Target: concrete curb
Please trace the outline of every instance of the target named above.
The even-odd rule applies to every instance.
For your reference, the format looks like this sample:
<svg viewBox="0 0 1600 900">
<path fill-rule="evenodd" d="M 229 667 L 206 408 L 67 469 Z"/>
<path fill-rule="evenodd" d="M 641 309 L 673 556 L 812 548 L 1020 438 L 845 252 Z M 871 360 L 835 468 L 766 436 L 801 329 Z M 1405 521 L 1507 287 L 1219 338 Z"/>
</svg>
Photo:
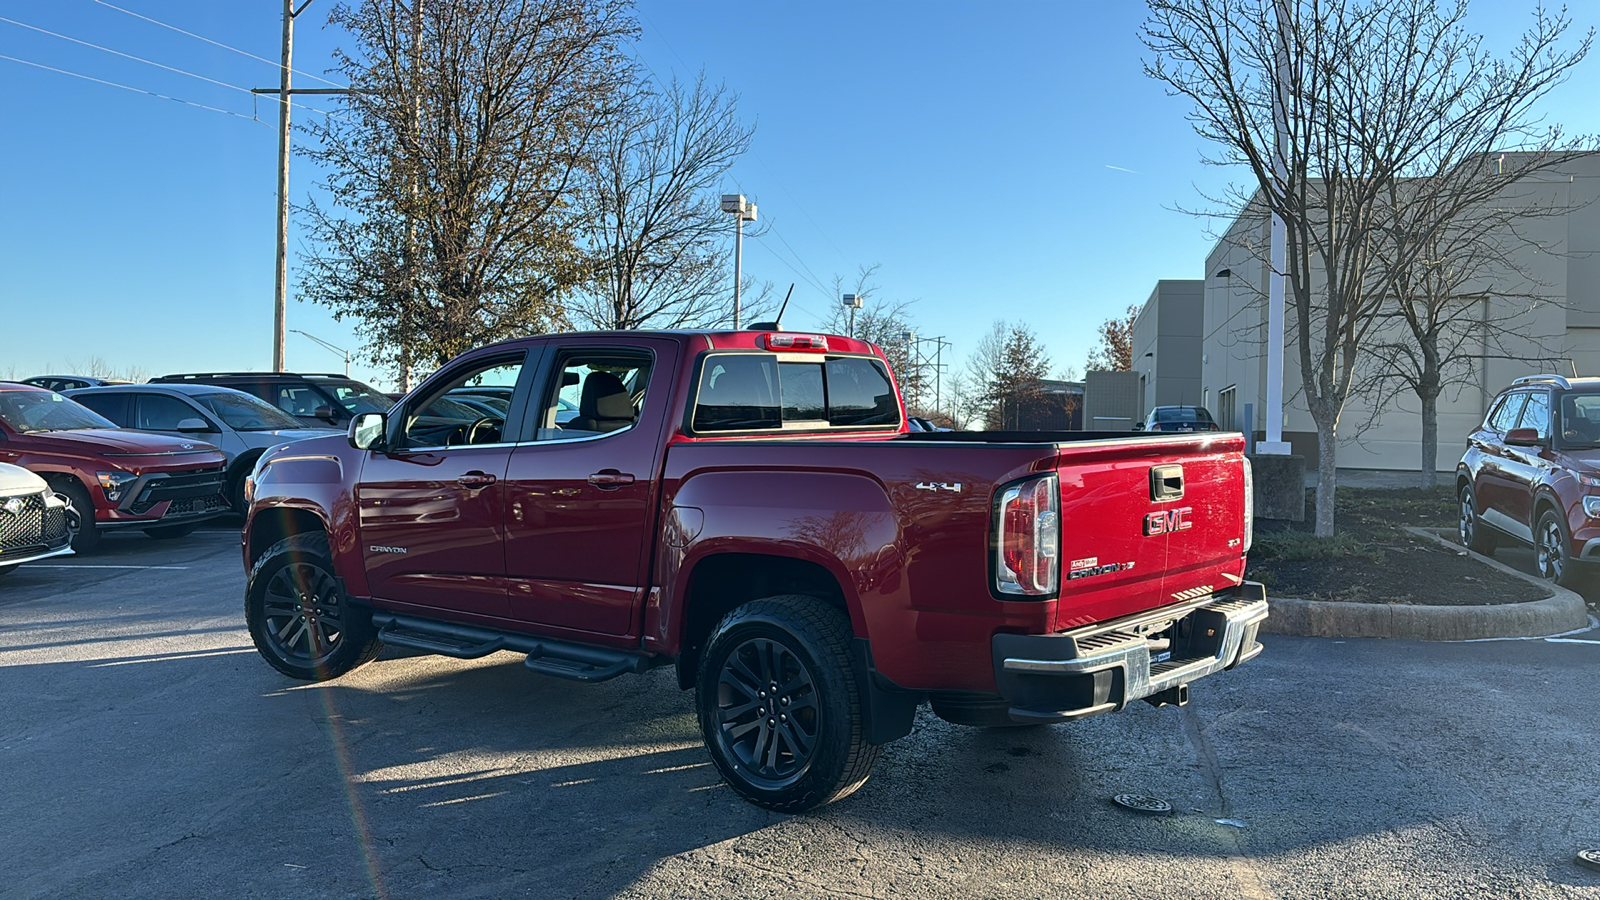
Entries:
<svg viewBox="0 0 1600 900">
<path fill-rule="evenodd" d="M 1501 572 L 1553 592 L 1545 600 L 1485 606 L 1440 606 L 1317 601 L 1286 598 L 1269 598 L 1271 614 L 1261 627 L 1263 633 L 1324 637 L 1379 638 L 1443 641 L 1550 636 L 1581 629 L 1589 624 L 1586 605 L 1581 595 L 1518 571 L 1483 555 L 1467 551 L 1476 560 Z M 1465 549 L 1423 528 L 1407 527 L 1408 531 L 1460 552 Z"/>
</svg>

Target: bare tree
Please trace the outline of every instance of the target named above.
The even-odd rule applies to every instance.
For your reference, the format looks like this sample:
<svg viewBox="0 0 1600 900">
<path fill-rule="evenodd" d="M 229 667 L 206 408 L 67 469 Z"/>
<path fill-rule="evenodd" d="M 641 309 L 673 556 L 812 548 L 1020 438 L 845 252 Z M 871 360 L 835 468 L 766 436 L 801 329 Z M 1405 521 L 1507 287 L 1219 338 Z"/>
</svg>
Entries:
<svg viewBox="0 0 1600 900">
<path fill-rule="evenodd" d="M 593 277 L 573 307 L 573 318 L 593 327 L 607 329 L 706 327 L 731 319 L 732 293 L 726 274 L 730 267 L 728 241 L 729 217 L 720 211 L 716 189 L 720 178 L 749 146 L 754 131 L 737 117 L 737 97 L 721 86 L 707 85 L 703 74 L 688 88 L 675 79 L 659 93 L 643 85 L 599 136 L 595 173 L 586 180 L 582 198 L 585 237 L 591 253 Z"/>
<path fill-rule="evenodd" d="M 1104 321 L 1099 328 L 1100 343 L 1091 349 L 1086 365 L 1086 371 L 1129 371 L 1133 368 L 1132 347 L 1132 336 L 1134 323 L 1142 309 L 1141 304 L 1131 304 L 1122 316 L 1110 318 Z"/>
<path fill-rule="evenodd" d="M 1392 295 L 1379 316 L 1385 327 L 1376 328 L 1365 359 L 1365 377 L 1354 390 L 1368 399 L 1370 423 L 1377 420 L 1403 394 L 1417 397 L 1421 418 L 1420 484 L 1426 488 L 1437 484 L 1439 399 L 1447 390 L 1483 384 L 1482 366 L 1487 359 L 1516 359 L 1553 365 L 1562 358 L 1561 334 L 1540 334 L 1537 313 L 1542 308 L 1562 305 L 1561 297 L 1528 266 L 1528 260 L 1548 251 L 1527 234 L 1531 223 L 1570 212 L 1570 208 L 1528 177 L 1566 158 L 1564 154 L 1520 154 L 1490 162 L 1499 177 L 1511 166 L 1515 177 L 1509 187 L 1502 177 L 1485 178 L 1478 159 L 1431 177 L 1407 179 L 1391 187 L 1384 240 L 1376 248 L 1392 282 Z M 1502 191 L 1497 197 L 1484 197 L 1486 186 Z M 1441 210 L 1449 212 L 1449 220 L 1437 225 Z M 1462 193 L 1475 202 L 1460 203 Z"/>
<path fill-rule="evenodd" d="M 1538 8 L 1533 24 L 1505 59 L 1493 57 L 1464 25 L 1465 4 L 1415 0 L 1149 0 L 1151 13 L 1142 35 L 1154 57 L 1145 72 L 1193 103 L 1190 119 L 1197 133 L 1219 146 L 1214 164 L 1244 166 L 1253 175 L 1250 187 L 1234 194 L 1229 205 L 1241 209 L 1256 202 L 1281 220 L 1286 232 L 1287 299 L 1304 395 L 1319 440 L 1316 534 L 1333 534 L 1339 420 L 1357 379 L 1357 362 L 1393 288 L 1394 273 L 1422 250 L 1423 242 L 1413 242 L 1399 259 L 1381 260 L 1376 252 L 1384 200 L 1396 180 L 1502 150 L 1549 150 L 1566 144 L 1559 130 L 1542 128 L 1531 110 L 1587 53 L 1591 37 L 1584 36 L 1570 53 L 1559 48 L 1570 19 Z"/>
<path fill-rule="evenodd" d="M 399 367 L 404 379 L 412 362 L 437 365 L 482 342 L 546 330 L 564 322 L 563 296 L 586 277 L 586 261 L 577 244 L 579 178 L 592 167 L 594 135 L 607 124 L 631 71 L 619 45 L 635 28 L 624 0 L 364 0 L 336 7 L 329 19 L 352 34 L 354 50 L 336 54 L 336 66 L 354 88 L 348 112 L 309 127 L 318 144 L 306 153 L 326 170 L 326 200 L 305 205 L 312 249 L 304 259 L 302 297 L 329 306 L 339 319 L 353 319 L 373 361 Z"/>
</svg>

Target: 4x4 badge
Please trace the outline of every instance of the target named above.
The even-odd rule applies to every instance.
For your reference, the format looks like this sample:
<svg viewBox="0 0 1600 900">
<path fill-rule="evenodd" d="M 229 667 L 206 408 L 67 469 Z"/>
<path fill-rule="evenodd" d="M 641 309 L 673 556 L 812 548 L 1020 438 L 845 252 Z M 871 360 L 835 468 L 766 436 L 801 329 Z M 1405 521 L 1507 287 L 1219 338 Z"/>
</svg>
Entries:
<svg viewBox="0 0 1600 900">
<path fill-rule="evenodd" d="M 915 489 L 933 492 L 944 491 L 959 493 L 962 491 L 962 483 L 947 483 L 923 482 L 915 485 Z"/>
</svg>

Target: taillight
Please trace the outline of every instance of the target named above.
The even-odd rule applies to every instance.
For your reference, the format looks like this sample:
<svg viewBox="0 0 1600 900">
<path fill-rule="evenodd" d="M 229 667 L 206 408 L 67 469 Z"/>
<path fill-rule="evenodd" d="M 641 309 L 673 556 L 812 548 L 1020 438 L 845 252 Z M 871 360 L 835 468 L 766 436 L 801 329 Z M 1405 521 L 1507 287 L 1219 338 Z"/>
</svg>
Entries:
<svg viewBox="0 0 1600 900">
<path fill-rule="evenodd" d="M 997 591 L 1002 593 L 1029 596 L 1054 595 L 1059 582 L 1060 528 L 1058 479 L 1052 473 L 1011 485 L 1004 489 L 996 508 L 995 573 Z"/>
<path fill-rule="evenodd" d="M 770 350 L 819 351 L 826 352 L 828 348 L 827 336 L 818 334 L 768 333 L 765 337 L 765 346 Z"/>
<path fill-rule="evenodd" d="M 1253 467 L 1247 456 L 1242 458 L 1244 526 L 1243 545 L 1243 553 L 1249 553 L 1253 543 L 1253 521 L 1254 517 L 1253 500 Z"/>
</svg>

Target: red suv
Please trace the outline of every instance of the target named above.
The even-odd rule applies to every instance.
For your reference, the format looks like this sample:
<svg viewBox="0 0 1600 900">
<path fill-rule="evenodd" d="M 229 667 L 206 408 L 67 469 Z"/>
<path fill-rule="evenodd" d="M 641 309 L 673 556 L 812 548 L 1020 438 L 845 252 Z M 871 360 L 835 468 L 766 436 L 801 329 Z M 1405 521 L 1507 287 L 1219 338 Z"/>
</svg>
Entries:
<svg viewBox="0 0 1600 900">
<path fill-rule="evenodd" d="M 0 462 L 21 466 L 44 478 L 54 491 L 68 501 L 73 550 L 83 553 L 93 548 L 106 528 L 136 528 L 155 538 L 176 538 L 190 533 L 202 521 L 230 511 L 223 494 L 225 458 L 220 450 L 209 443 L 125 430 L 87 408 L 55 392 L 24 384 L 0 382 Z"/>
<path fill-rule="evenodd" d="M 1519 378 L 1493 402 L 1483 424 L 1468 436 L 1466 451 L 1457 468 L 1461 542 L 1479 553 L 1491 553 L 1499 543 L 1510 541 L 1534 546 L 1539 575 L 1569 588 L 1587 573 L 1588 563 L 1600 561 L 1600 378 L 1565 378 L 1554 374 Z"/>
</svg>

